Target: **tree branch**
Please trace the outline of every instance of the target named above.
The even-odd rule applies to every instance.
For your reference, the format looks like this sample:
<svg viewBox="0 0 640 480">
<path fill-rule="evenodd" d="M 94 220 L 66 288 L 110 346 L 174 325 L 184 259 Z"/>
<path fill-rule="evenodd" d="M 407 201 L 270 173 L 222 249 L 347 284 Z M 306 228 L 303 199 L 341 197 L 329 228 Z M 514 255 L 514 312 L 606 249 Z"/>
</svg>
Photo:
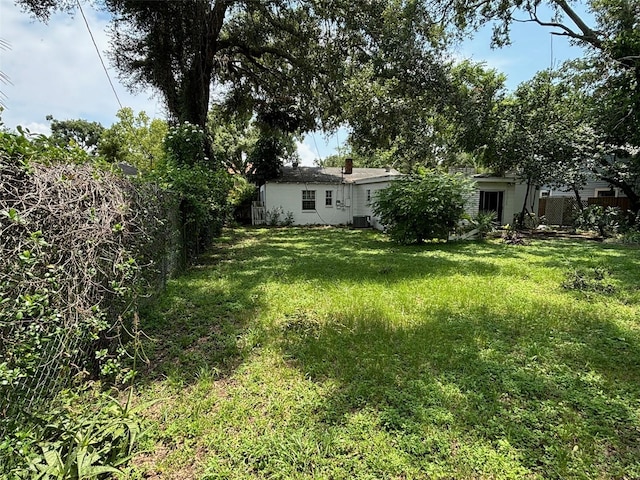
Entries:
<svg viewBox="0 0 640 480">
<path fill-rule="evenodd" d="M 532 20 L 542 26 L 557 28 L 565 31 L 565 34 L 571 37 L 588 43 L 596 48 L 601 49 L 602 47 L 602 41 L 598 35 L 598 32 L 590 28 L 571 7 L 565 0 L 552 0 L 574 23 L 582 33 L 579 33 L 573 30 L 566 25 L 558 22 L 545 22 L 539 19 L 535 8 L 529 11 L 530 16 Z"/>
</svg>

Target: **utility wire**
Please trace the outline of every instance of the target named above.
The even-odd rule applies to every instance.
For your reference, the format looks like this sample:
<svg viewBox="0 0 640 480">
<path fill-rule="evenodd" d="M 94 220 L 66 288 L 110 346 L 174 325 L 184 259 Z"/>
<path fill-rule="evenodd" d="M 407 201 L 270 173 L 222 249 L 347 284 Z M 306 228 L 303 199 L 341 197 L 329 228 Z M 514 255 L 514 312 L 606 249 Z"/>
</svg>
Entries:
<svg viewBox="0 0 640 480">
<path fill-rule="evenodd" d="M 551 39 L 550 44 L 550 71 L 551 73 L 554 69 L 554 60 L 553 41 L 553 35 L 550 35 Z"/>
<path fill-rule="evenodd" d="M 95 40 L 94 36 L 81 5 L 80 0 L 76 0 L 79 9 L 84 20 L 86 26 L 95 48 L 109 83 L 119 105 L 121 110 L 123 108 L 122 104 L 119 98 L 113 83 L 107 69 Z"/>
<path fill-rule="evenodd" d="M 318 157 L 318 164 L 320 165 L 322 161 L 318 146 L 316 142 L 315 133 L 316 132 L 311 132 L 312 134 L 312 138 Z"/>
</svg>

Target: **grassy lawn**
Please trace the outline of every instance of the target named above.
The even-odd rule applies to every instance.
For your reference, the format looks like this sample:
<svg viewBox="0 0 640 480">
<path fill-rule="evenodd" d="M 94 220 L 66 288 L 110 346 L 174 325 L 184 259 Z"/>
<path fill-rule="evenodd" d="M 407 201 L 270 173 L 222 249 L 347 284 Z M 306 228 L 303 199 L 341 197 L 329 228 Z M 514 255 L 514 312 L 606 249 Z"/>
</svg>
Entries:
<svg viewBox="0 0 640 480">
<path fill-rule="evenodd" d="M 139 476 L 149 478 L 253 479 L 583 478 L 640 478 L 640 249 L 592 242 L 538 241 L 522 247 L 493 242 L 399 247 L 375 232 L 333 229 L 240 229 L 227 231 L 217 249 L 186 275 L 171 282 L 165 295 L 142 315 L 149 363 L 138 389 L 138 401 L 158 400 L 146 413 L 151 422 L 150 435 L 136 461 Z"/>
</svg>

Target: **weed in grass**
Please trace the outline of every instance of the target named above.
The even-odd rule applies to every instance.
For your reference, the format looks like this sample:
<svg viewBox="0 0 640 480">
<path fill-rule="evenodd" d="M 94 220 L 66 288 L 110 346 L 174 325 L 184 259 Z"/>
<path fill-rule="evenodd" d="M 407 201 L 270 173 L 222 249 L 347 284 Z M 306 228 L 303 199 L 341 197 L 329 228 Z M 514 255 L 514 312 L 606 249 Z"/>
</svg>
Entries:
<svg viewBox="0 0 640 480">
<path fill-rule="evenodd" d="M 571 270 L 567 275 L 566 279 L 562 285 L 565 289 L 572 290 L 576 290 L 584 292 L 595 292 L 607 294 L 614 293 L 616 289 L 611 279 L 611 274 L 609 270 L 601 266 L 597 266 L 589 269 L 580 268 Z"/>
</svg>

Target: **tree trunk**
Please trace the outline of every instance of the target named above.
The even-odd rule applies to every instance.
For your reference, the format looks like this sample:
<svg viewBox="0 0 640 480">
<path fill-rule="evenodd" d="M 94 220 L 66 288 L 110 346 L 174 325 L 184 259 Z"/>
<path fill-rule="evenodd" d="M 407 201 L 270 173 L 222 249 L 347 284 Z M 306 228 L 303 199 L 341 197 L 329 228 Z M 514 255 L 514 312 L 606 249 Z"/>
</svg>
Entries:
<svg viewBox="0 0 640 480">
<path fill-rule="evenodd" d="M 527 181 L 527 187 L 523 204 L 518 220 L 518 227 L 523 229 L 524 225 L 524 220 L 525 214 L 527 214 L 528 213 L 527 204 L 530 191 L 532 182 L 532 178 L 528 178 Z"/>
<path fill-rule="evenodd" d="M 574 185 L 573 190 L 578 207 L 580 211 L 583 211 L 584 209 L 581 198 L 579 192 L 579 191 Z"/>
</svg>

